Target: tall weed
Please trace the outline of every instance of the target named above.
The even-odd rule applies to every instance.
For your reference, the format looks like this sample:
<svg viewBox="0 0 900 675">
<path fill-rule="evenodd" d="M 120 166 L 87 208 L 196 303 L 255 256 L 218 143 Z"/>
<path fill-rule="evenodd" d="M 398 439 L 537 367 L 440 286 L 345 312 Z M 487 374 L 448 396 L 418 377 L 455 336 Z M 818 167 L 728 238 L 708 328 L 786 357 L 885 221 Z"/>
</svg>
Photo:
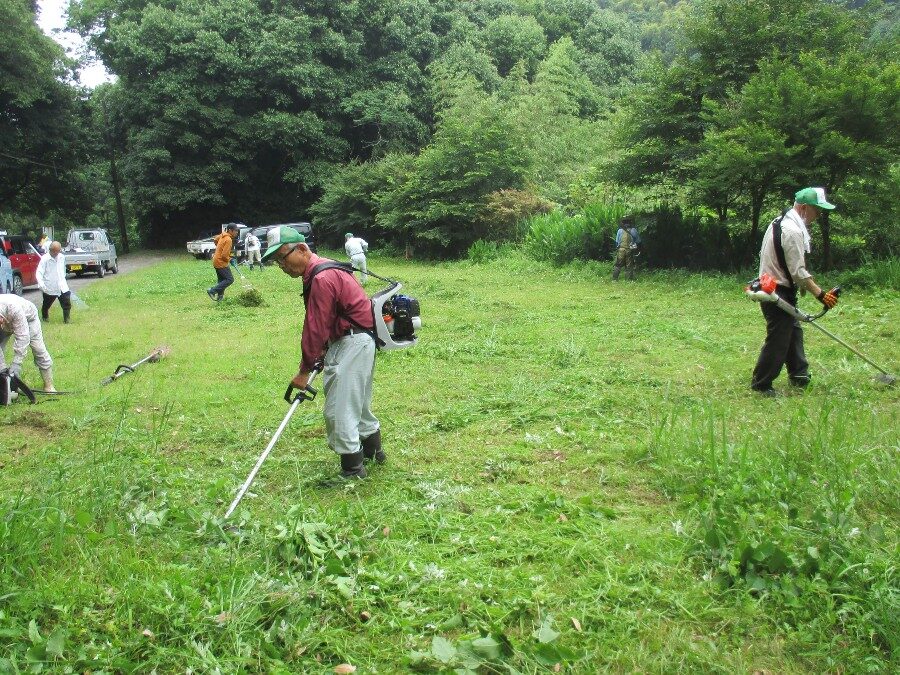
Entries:
<svg viewBox="0 0 900 675">
<path fill-rule="evenodd" d="M 883 260 L 871 261 L 855 270 L 841 273 L 841 282 L 845 287 L 854 288 L 884 288 L 900 292 L 900 258 L 892 258 Z"/>
<path fill-rule="evenodd" d="M 696 558 L 727 588 L 740 588 L 779 607 L 781 617 L 790 617 L 797 625 L 813 621 L 824 635 L 836 627 L 862 641 L 873 640 L 888 656 L 900 650 L 900 574 L 896 567 L 897 538 L 889 523 L 900 514 L 897 487 L 900 483 L 896 451 L 887 437 L 879 438 L 872 416 L 852 418 L 824 408 L 817 417 L 798 411 L 786 426 L 774 424 L 759 434 L 741 433 L 726 413 L 684 418 L 676 412 L 657 425 L 652 454 L 663 490 L 693 506 L 694 524 L 688 532 Z"/>
<path fill-rule="evenodd" d="M 527 231 L 523 247 L 529 255 L 538 260 L 546 260 L 560 265 L 576 259 L 597 259 L 604 256 L 611 248 L 611 243 L 620 219 L 626 211 L 621 204 L 589 204 L 582 212 L 570 217 L 558 210 L 547 214 L 535 216 L 526 221 Z"/>
</svg>

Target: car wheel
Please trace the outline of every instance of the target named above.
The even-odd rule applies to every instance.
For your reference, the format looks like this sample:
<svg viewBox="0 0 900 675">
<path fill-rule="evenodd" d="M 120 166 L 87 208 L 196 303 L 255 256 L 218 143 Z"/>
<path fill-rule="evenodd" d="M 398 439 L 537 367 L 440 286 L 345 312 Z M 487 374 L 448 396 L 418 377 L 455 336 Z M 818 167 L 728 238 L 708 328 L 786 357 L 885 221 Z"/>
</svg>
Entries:
<svg viewBox="0 0 900 675">
<path fill-rule="evenodd" d="M 13 286 L 12 291 L 15 295 L 22 296 L 23 294 L 23 285 L 21 277 L 19 275 L 15 275 L 13 281 Z"/>
<path fill-rule="evenodd" d="M 98 266 L 98 269 L 97 274 L 98 278 L 102 278 L 104 277 L 106 272 L 105 265 L 106 264 L 102 263 Z"/>
<path fill-rule="evenodd" d="M 118 269 L 118 263 L 116 258 L 110 271 L 114 274 L 117 274 L 119 270 Z"/>
</svg>

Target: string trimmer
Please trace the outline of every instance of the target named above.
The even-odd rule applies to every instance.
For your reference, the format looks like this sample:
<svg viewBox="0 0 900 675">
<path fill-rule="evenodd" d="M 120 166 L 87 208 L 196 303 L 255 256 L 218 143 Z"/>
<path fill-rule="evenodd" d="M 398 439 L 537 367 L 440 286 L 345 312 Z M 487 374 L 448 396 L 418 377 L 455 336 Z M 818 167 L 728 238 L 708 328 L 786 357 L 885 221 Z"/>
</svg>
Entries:
<svg viewBox="0 0 900 675">
<path fill-rule="evenodd" d="M 104 379 L 100 384 L 104 386 L 118 379 L 127 373 L 134 372 L 134 370 L 143 364 L 149 362 L 154 363 L 165 357 L 170 353 L 170 349 L 164 345 L 155 349 L 147 356 L 132 365 L 120 364 L 112 375 Z"/>
<path fill-rule="evenodd" d="M 896 383 L 897 378 L 840 338 L 815 322 L 827 313 L 829 308 L 825 307 L 822 311 L 815 315 L 811 315 L 799 309 L 777 295 L 776 290 L 776 282 L 771 276 L 764 274 L 759 278 L 751 281 L 745 289 L 747 295 L 752 299 L 758 302 L 773 302 L 781 309 L 798 320 L 810 324 L 861 358 L 879 372 L 875 377 L 876 381 L 888 385 L 892 385 Z M 834 295 L 839 296 L 841 291 L 840 286 L 831 290 Z"/>
<path fill-rule="evenodd" d="M 300 404 L 306 400 L 313 400 L 318 392 L 311 386 L 319 370 L 315 369 L 311 373 L 306 387 L 291 398 L 295 388 L 290 384 L 285 393 L 284 398 L 291 406 L 266 448 L 258 459 L 256 464 L 241 487 L 225 514 L 224 519 L 228 519 L 239 504 L 252 483 L 261 467 L 283 432 L 292 416 Z"/>
</svg>

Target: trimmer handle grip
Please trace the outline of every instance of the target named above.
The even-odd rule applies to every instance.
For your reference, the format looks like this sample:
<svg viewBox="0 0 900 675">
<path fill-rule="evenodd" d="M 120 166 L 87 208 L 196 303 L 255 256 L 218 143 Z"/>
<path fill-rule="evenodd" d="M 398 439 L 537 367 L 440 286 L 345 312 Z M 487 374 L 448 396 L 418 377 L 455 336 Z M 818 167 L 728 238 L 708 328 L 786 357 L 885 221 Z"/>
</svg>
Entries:
<svg viewBox="0 0 900 675">
<path fill-rule="evenodd" d="M 291 384 L 289 384 L 284 396 L 285 401 L 290 404 L 295 402 L 298 400 L 313 400 L 317 394 L 317 390 L 308 384 L 304 389 L 298 390 L 296 394 L 292 395 L 296 388 Z"/>
<path fill-rule="evenodd" d="M 825 305 L 822 310 L 817 314 L 812 316 L 811 319 L 816 319 L 820 318 L 826 314 L 831 309 Z M 827 292 L 839 297 L 841 293 L 841 286 L 836 286 Z"/>
<path fill-rule="evenodd" d="M 291 384 L 289 384 L 284 396 L 284 399 L 287 403 L 292 404 L 297 401 L 312 400 L 317 396 L 317 390 L 312 385 L 322 366 L 318 364 L 315 369 L 311 371 L 309 379 L 305 388 L 299 391 L 292 397 L 292 395 L 296 388 Z"/>
</svg>

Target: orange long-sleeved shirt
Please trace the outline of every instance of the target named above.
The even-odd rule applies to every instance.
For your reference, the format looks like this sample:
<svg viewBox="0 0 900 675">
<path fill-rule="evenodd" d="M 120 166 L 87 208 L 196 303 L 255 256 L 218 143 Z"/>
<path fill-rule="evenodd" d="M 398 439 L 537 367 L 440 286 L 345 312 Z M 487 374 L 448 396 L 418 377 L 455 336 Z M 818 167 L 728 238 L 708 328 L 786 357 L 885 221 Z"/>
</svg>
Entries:
<svg viewBox="0 0 900 675">
<path fill-rule="evenodd" d="M 233 245 L 234 237 L 227 232 L 214 237 L 216 248 L 213 258 L 213 264 L 214 268 L 219 269 L 227 268 L 230 262 Z"/>
</svg>

